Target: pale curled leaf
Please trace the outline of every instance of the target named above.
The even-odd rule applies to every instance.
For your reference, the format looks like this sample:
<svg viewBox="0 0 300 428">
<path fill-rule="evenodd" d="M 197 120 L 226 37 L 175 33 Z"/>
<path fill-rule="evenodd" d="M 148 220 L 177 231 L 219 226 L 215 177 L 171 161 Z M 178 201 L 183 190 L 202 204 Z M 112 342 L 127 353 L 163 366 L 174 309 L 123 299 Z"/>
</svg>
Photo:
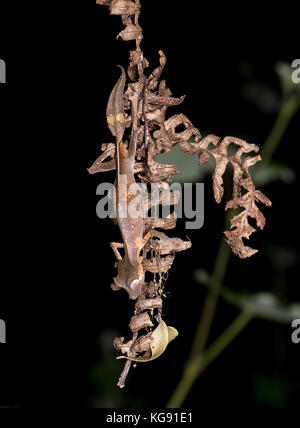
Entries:
<svg viewBox="0 0 300 428">
<path fill-rule="evenodd" d="M 178 332 L 175 328 L 167 326 L 165 322 L 161 320 L 157 328 L 153 331 L 152 335 L 152 339 L 150 345 L 151 350 L 146 352 L 143 356 L 138 357 L 120 356 L 116 359 L 128 359 L 132 361 L 141 362 L 146 362 L 151 361 L 159 357 L 166 349 L 169 343 L 173 340 L 178 336 Z"/>
</svg>

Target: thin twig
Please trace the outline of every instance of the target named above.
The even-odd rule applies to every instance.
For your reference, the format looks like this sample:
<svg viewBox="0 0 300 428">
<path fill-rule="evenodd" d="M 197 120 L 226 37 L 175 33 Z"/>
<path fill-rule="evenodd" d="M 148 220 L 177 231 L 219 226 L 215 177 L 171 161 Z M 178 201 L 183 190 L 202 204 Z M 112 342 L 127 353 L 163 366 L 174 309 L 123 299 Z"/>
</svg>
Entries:
<svg viewBox="0 0 300 428">
<path fill-rule="evenodd" d="M 266 162 L 270 161 L 290 122 L 293 117 L 300 107 L 299 96 L 295 95 L 286 99 L 282 104 L 278 114 L 277 118 L 271 131 L 262 148 L 261 153 L 262 159 Z"/>
<path fill-rule="evenodd" d="M 244 329 L 248 324 L 252 318 L 251 314 L 242 311 L 232 323 L 207 350 L 204 354 L 201 354 L 196 358 L 188 363 L 181 379 L 173 393 L 166 407 L 169 408 L 180 408 L 185 400 L 195 381 L 199 376 L 203 372 Z"/>
<path fill-rule="evenodd" d="M 123 388 L 125 385 L 126 379 L 128 375 L 132 362 L 131 360 L 127 360 L 124 366 L 124 368 L 122 372 L 117 385 L 121 388 Z"/>
<path fill-rule="evenodd" d="M 194 359 L 197 356 L 205 349 L 215 313 L 219 297 L 220 287 L 224 279 L 231 254 L 230 248 L 222 237 L 219 247 L 218 252 L 214 266 L 212 276 L 212 289 L 207 293 L 202 310 L 200 319 L 198 323 L 192 346 L 190 356 L 190 360 Z"/>
</svg>

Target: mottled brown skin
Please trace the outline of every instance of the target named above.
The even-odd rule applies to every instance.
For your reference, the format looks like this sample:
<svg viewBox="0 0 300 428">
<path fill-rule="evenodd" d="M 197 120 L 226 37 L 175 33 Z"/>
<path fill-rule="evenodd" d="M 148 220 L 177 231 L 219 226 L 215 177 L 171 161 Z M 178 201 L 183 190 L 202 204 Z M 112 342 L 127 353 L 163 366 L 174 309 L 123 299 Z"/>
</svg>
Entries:
<svg viewBox="0 0 300 428">
<path fill-rule="evenodd" d="M 128 203 L 130 202 L 129 187 L 136 183 L 134 174 L 137 140 L 137 110 L 139 93 L 134 94 L 131 102 L 132 106 L 132 132 L 128 150 L 122 142 L 125 129 L 124 96 L 124 89 L 126 82 L 126 77 L 123 67 L 121 76 L 110 95 L 107 107 L 107 120 L 109 128 L 112 133 L 116 138 L 116 148 L 117 146 L 115 161 L 117 171 L 116 184 L 116 211 L 117 223 L 120 229 L 124 245 L 120 244 L 124 249 L 125 253 L 123 258 L 117 256 L 119 260 L 117 264 L 118 274 L 114 281 L 115 285 L 120 288 L 124 288 L 128 292 L 130 299 L 136 299 L 141 293 L 141 288 L 144 281 L 144 271 L 140 254 L 144 240 L 144 220 L 142 217 L 138 218 L 131 218 L 128 212 Z M 116 249 L 120 245 L 112 243 L 113 249 Z"/>
</svg>

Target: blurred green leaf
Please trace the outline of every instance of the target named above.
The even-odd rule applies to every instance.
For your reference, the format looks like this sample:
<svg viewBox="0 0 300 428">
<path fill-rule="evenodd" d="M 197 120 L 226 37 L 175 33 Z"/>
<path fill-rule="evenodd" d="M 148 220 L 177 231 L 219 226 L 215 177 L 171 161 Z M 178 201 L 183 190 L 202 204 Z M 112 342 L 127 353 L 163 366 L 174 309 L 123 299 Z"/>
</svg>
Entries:
<svg viewBox="0 0 300 428">
<path fill-rule="evenodd" d="M 186 183 L 200 182 L 207 174 L 211 174 L 214 169 L 214 161 L 212 157 L 211 158 L 206 165 L 199 166 L 198 159 L 198 154 L 192 155 L 187 155 L 183 153 L 180 149 L 179 145 L 176 145 L 171 152 L 162 154 L 156 155 L 154 159 L 158 162 L 164 164 L 172 164 L 176 165 L 178 171 L 180 171 L 180 174 L 175 174 L 173 182 Z"/>
<path fill-rule="evenodd" d="M 271 183 L 280 181 L 286 184 L 293 184 L 296 178 L 296 175 L 292 168 L 286 165 L 276 162 L 268 162 L 270 163 L 259 164 L 255 165 L 252 170 L 252 173 L 254 181 L 257 186 L 262 187 Z"/>
<path fill-rule="evenodd" d="M 262 292 L 247 296 L 243 297 L 240 297 L 239 305 L 245 310 L 249 311 L 255 315 L 256 317 L 284 324 L 289 324 L 293 320 L 300 317 L 300 302 L 295 303 L 287 305 L 283 305 L 275 295 L 271 293 L 265 292 Z"/>
<path fill-rule="evenodd" d="M 268 320 L 283 324 L 288 324 L 293 320 L 300 317 L 300 302 L 297 302 L 286 305 L 279 301 L 279 299 L 273 294 L 268 292 L 250 293 L 246 291 L 234 292 L 224 287 L 221 287 L 221 296 L 229 303 L 240 308 L 240 309 L 251 313 L 254 317 Z M 213 280 L 210 274 L 206 271 L 202 269 L 197 269 L 194 274 L 195 280 L 209 287 L 213 286 Z"/>
</svg>

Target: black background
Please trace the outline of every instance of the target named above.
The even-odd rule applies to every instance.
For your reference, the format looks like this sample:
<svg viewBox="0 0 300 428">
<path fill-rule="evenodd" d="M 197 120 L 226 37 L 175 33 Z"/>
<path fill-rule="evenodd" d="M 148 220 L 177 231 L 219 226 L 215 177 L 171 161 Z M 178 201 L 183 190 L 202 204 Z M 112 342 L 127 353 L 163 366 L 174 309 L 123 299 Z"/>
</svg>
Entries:
<svg viewBox="0 0 300 428">
<path fill-rule="evenodd" d="M 102 330 L 113 328 L 125 333 L 132 310 L 125 295 L 109 290 L 114 263 L 108 241 L 118 239 L 118 232 L 109 221 L 101 221 L 95 216 L 96 187 L 104 178 L 100 176 L 89 177 L 86 170 L 99 154 L 100 143 L 111 140 L 105 119 L 106 100 L 119 74 L 116 64 L 127 65 L 128 44 L 113 38 L 121 29 L 120 17 L 110 17 L 107 9 L 83 0 L 75 5 L 18 5 L 0 12 L 0 57 L 7 62 L 7 85 L 0 85 L 2 168 L 2 269 L 0 317 L 6 321 L 8 343 L 0 348 L 0 404 L 10 405 L 85 407 L 94 393 L 89 374 L 93 364 L 100 356 L 97 339 Z M 241 88 L 245 78 L 241 72 L 241 64 L 246 61 L 251 64 L 254 79 L 267 83 L 279 92 L 274 66 L 277 61 L 290 62 L 299 56 L 299 30 L 293 19 L 295 13 L 289 4 L 262 9 L 262 4 L 246 3 L 238 6 L 228 3 L 222 9 L 218 4 L 204 5 L 194 1 L 144 0 L 141 22 L 144 32 L 143 50 L 153 68 L 157 63 L 157 50 L 164 49 L 168 62 L 164 77 L 175 96 L 188 95 L 181 109 L 201 130 L 218 135 L 235 135 L 262 144 L 273 124 L 275 115 L 263 115 L 241 96 Z M 203 229 L 189 233 L 194 249 L 177 257 L 168 282 L 173 294 L 165 303 L 166 320 L 180 329 L 181 337 L 173 348 L 177 356 L 171 359 L 166 355 L 156 365 L 139 368 L 129 386 L 129 393 L 142 391 L 145 406 L 164 406 L 178 379 L 190 345 L 205 293 L 193 280 L 193 271 L 200 266 L 211 270 L 223 227 L 223 206 L 215 206 L 209 178 L 206 187 L 205 225 Z M 275 337 L 289 335 L 289 328 L 273 326 L 264 321 L 254 321 L 247 333 L 223 355 L 218 363 L 197 382 L 188 402 L 189 406 L 218 403 L 230 406 L 256 406 L 249 388 L 251 377 L 256 369 L 282 372 L 299 380 L 298 362 L 294 345 L 285 346 L 286 357 L 281 360 L 272 359 Z M 263 255 L 263 240 L 298 248 L 297 227 L 297 183 L 289 187 L 279 183 L 268 187 L 265 192 L 273 201 L 273 209 L 265 211 L 268 219 L 265 231 L 256 235 L 253 244 L 262 251 L 252 259 L 241 262 L 233 257 L 230 267 L 230 283 L 239 284 L 242 278 L 244 288 L 269 289 L 273 271 Z M 298 162 L 296 152 L 299 124 L 299 115 L 291 124 L 275 157 L 296 169 Z M 236 313 L 222 304 L 212 332 L 214 339 L 230 322 Z M 289 300 L 299 300 L 299 287 L 295 269 L 289 272 Z M 296 404 L 296 396 L 291 396 L 289 406 Z M 112 182 L 114 174 L 109 172 L 105 178 Z"/>
</svg>

